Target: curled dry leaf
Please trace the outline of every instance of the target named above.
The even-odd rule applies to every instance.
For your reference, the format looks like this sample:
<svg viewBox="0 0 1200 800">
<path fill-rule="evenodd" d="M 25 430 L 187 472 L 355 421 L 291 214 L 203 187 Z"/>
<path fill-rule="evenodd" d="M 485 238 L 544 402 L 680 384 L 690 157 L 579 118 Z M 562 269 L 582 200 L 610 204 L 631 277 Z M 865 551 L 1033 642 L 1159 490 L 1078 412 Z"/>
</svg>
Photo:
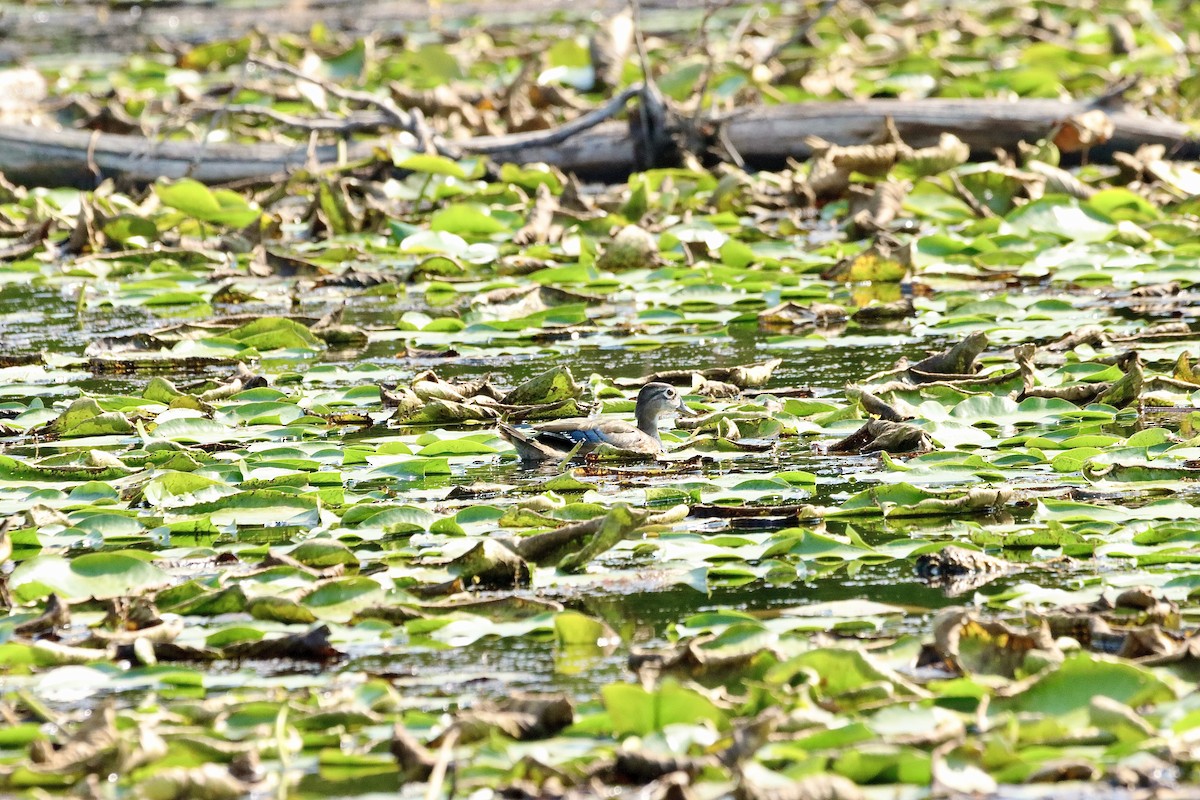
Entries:
<svg viewBox="0 0 1200 800">
<path fill-rule="evenodd" d="M 228 378 L 222 384 L 199 395 L 199 399 L 208 402 L 225 399 L 239 392 L 267 386 L 268 382 L 265 376 L 256 374 L 244 363 L 238 362 L 234 374 Z"/>
<path fill-rule="evenodd" d="M 911 298 L 904 297 L 894 301 L 870 304 L 855 311 L 850 319 L 863 326 L 895 322 L 916 316 L 916 310 Z"/>
<path fill-rule="evenodd" d="M 1182 640 L 1178 635 L 1162 630 L 1157 624 L 1126 630 L 1120 649 L 1116 651 L 1120 657 L 1143 661 L 1152 660 L 1160 664 L 1164 658 L 1175 657 L 1179 662 L 1190 656 L 1191 645 L 1186 640 Z"/>
<path fill-rule="evenodd" d="M 951 545 L 935 553 L 923 554 L 917 558 L 915 569 L 918 575 L 930 585 L 943 588 L 948 596 L 958 596 L 975 590 L 1001 576 L 1020 568 L 1005 561 L 973 550 Z"/>
<path fill-rule="evenodd" d="M 19 636 L 32 637 L 44 634 L 53 634 L 56 630 L 70 626 L 70 615 L 69 604 L 61 600 L 56 593 L 51 593 L 46 600 L 45 606 L 41 614 L 32 619 L 17 625 L 13 632 Z M 0 535 L 0 540 L 8 540 L 11 549 L 11 541 L 8 537 L 7 531 L 2 531 Z M 6 559 L 11 553 L 4 555 L 0 562 Z"/>
<path fill-rule="evenodd" d="M 760 329 L 773 331 L 792 330 L 807 327 L 824 327 L 844 323 L 848 317 L 846 309 L 837 304 L 815 302 L 808 304 L 801 304 L 794 301 L 786 301 L 758 313 L 758 324 Z"/>
<path fill-rule="evenodd" d="M 154 644 L 173 642 L 183 631 L 185 622 L 182 617 L 174 614 L 166 614 L 154 624 L 109 632 L 101 629 L 96 629 L 91 632 L 91 636 L 97 643 L 118 645 L 131 644 L 138 640 L 142 640 Z"/>
<path fill-rule="evenodd" d="M 716 765 L 716 758 L 703 756 L 695 757 L 683 755 L 678 756 L 639 750 L 622 749 L 617 753 L 611 766 L 602 773 L 604 780 L 608 783 L 640 786 L 676 773 L 680 773 L 693 778 L 707 767 Z"/>
<path fill-rule="evenodd" d="M 598 530 L 578 549 L 562 557 L 558 563 L 558 568 L 565 572 L 581 571 L 595 558 L 630 536 L 645 525 L 676 521 L 687 516 L 687 506 L 680 505 L 660 514 L 653 514 L 635 511 L 624 504 L 619 504 L 605 515 Z"/>
<path fill-rule="evenodd" d="M 1031 630 L 1017 629 L 1003 622 L 983 620 L 976 613 L 953 608 L 940 613 L 933 624 L 934 649 L 945 662 L 965 674 L 992 674 L 1014 679 L 1026 663 L 1026 659 L 1032 651 L 1039 651 L 1049 658 L 1062 658 L 1047 623 L 1043 622 Z"/>
<path fill-rule="evenodd" d="M 923 554 L 916 559 L 916 570 L 919 576 L 928 581 L 935 582 L 939 580 L 980 573 L 1003 574 L 1016 567 L 1003 560 L 983 553 L 954 545 L 950 545 L 934 553 Z"/>
<path fill-rule="evenodd" d="M 393 729 L 393 737 L 389 748 L 397 762 L 402 779 L 407 782 L 424 782 L 430 777 L 437 762 L 437 756 L 412 735 L 403 724 L 397 723 Z"/>
<path fill-rule="evenodd" d="M 1027 783 L 1094 782 L 1100 777 L 1101 772 L 1095 764 L 1079 759 L 1056 759 L 1042 764 L 1028 776 Z"/>
<path fill-rule="evenodd" d="M 827 452 L 831 454 L 868 454 L 882 451 L 892 453 L 907 453 L 926 452 L 933 449 L 933 441 L 927 432 L 917 426 L 907 423 L 877 419 L 869 421 L 853 433 L 828 447 Z"/>
<path fill-rule="evenodd" d="M 511 550 L 490 538 L 479 542 L 464 554 L 449 562 L 446 566 L 468 590 L 489 590 L 510 589 L 530 586 L 532 573 L 527 562 Z"/>
<path fill-rule="evenodd" d="M 902 422 L 910 417 L 901 414 L 898 410 L 876 395 L 861 387 L 846 386 L 846 396 L 857 401 L 861 409 L 869 416 L 876 417 L 887 422 Z"/>
<path fill-rule="evenodd" d="M 1097 402 L 1104 403 L 1117 408 L 1123 408 L 1138 403 L 1142 395 L 1144 384 L 1144 375 L 1141 361 L 1136 350 L 1124 355 L 1117 364 L 1125 374 L 1097 397 Z"/>
<path fill-rule="evenodd" d="M 714 399 L 726 399 L 740 396 L 741 390 L 735 384 L 708 379 L 698 373 L 693 373 L 691 392 L 692 394 Z"/>
<path fill-rule="evenodd" d="M 172 767 L 155 772 L 139 782 L 138 797 L 148 800 L 233 800 L 247 796 L 255 789 L 254 785 L 237 777 L 224 765 L 210 763 L 192 767 Z"/>
<path fill-rule="evenodd" d="M 987 348 L 989 341 L 987 334 L 983 332 L 973 332 L 956 344 L 941 352 L 923 359 L 912 365 L 911 369 L 930 375 L 961 375 L 974 373 L 977 369 L 976 359 Z"/>
<path fill-rule="evenodd" d="M 997 781 L 984 771 L 973 764 L 967 763 L 951 764 L 944 753 L 946 747 L 935 749 L 931 759 L 931 789 L 940 795 L 981 797 L 993 795 L 999 787 Z"/>
<path fill-rule="evenodd" d="M 474 299 L 471 304 L 472 311 L 482 319 L 509 320 L 520 319 L 561 306 L 571 304 L 595 305 L 603 302 L 603 298 L 593 295 L 569 291 L 555 287 L 543 286 L 532 287 L 509 287 L 492 290 Z"/>
<path fill-rule="evenodd" d="M 904 159 L 904 163 L 911 174 L 922 176 L 939 174 L 967 162 L 970 157 L 970 147 L 952 133 L 944 132 L 939 135 L 938 144 L 914 150 Z"/>
<path fill-rule="evenodd" d="M 862 800 L 865 796 L 863 792 L 854 782 L 843 776 L 830 773 L 807 775 L 791 783 L 767 784 L 754 781 L 749 777 L 743 777 L 734 792 L 735 800 Z"/>
<path fill-rule="evenodd" d="M 171 348 L 171 343 L 149 333 L 137 333 L 124 336 L 101 337 L 90 342 L 85 350 L 85 355 L 92 356 L 104 354 L 143 352 L 155 352 Z"/>
<path fill-rule="evenodd" d="M 558 202 L 547 184 L 540 184 L 537 189 L 535 202 L 529 214 L 526 224 L 514 234 L 513 241 L 522 245 L 553 242 L 562 237 L 562 227 L 555 229 L 554 216 L 559 209 Z"/>
<path fill-rule="evenodd" d="M 1030 173 L 1041 176 L 1044 180 L 1044 189 L 1047 193 L 1056 194 L 1062 194 L 1084 200 L 1094 197 L 1098 191 L 1095 187 L 1085 183 L 1068 171 L 1038 160 L 1031 160 L 1025 164 L 1025 169 Z"/>
<path fill-rule="evenodd" d="M 852 194 L 851 207 L 851 216 L 847 224 L 847 231 L 849 236 L 856 239 L 886 230 L 900 213 L 905 198 L 910 188 L 906 183 L 891 181 L 880 181 L 872 186 L 871 190 L 862 202 L 856 203 Z"/>
<path fill-rule="evenodd" d="M 550 738 L 574 722 L 574 702 L 563 693 L 516 693 L 495 706 L 484 706 L 464 711 L 456 715 L 453 724 L 430 743 L 434 747 L 439 746 L 452 729 L 458 733 L 458 741 L 465 743 L 475 742 L 487 738 L 496 732 L 519 741 L 529 741 Z"/>
<path fill-rule="evenodd" d="M 618 385 L 627 387 L 641 386 L 651 382 L 661 382 L 679 385 L 688 385 L 694 380 L 694 376 L 698 375 L 705 379 L 729 383 L 741 389 L 761 387 L 768 383 L 775 369 L 782 363 L 782 359 L 776 358 L 765 362 L 729 367 L 718 367 L 700 370 L 665 370 L 656 372 L 644 377 L 635 379 L 619 378 L 614 382 Z"/>
<path fill-rule="evenodd" d="M 302 661 L 327 662 L 341 658 L 343 654 L 334 648 L 329 641 L 331 631 L 328 626 L 322 624 L 306 632 L 267 639 L 236 643 L 223 649 L 227 658 L 242 660 L 260 660 L 283 659 Z"/>
<path fill-rule="evenodd" d="M 800 180 L 800 184 L 809 187 L 800 194 L 810 191 L 819 199 L 839 198 L 849 187 L 851 174 L 856 173 L 872 176 L 883 176 L 899 161 L 912 151 L 906 145 L 899 141 L 892 127 L 891 132 L 897 140 L 881 144 L 841 146 L 822 140 L 818 137 L 809 137 L 806 142 L 813 152 L 808 177 Z"/>
<path fill-rule="evenodd" d="M 1092 109 L 1082 113 L 1071 116 L 1059 122 L 1053 137 L 1054 144 L 1062 153 L 1071 153 L 1107 143 L 1115 133 L 1115 123 L 1103 109 Z"/>
<path fill-rule="evenodd" d="M 117 729 L 115 707 L 109 702 L 99 708 L 79 726 L 73 734 L 59 743 L 39 739 L 30 744 L 30 760 L 37 771 L 60 775 L 86 772 L 104 775 L 127 772 L 165 756 L 167 747 L 166 742 L 156 733 L 145 726 L 140 726 L 130 731 Z"/>
<path fill-rule="evenodd" d="M 595 77 L 593 91 L 603 92 L 619 86 L 626 60 L 632 47 L 635 26 L 631 6 L 607 18 L 589 40 L 589 53 Z"/>
</svg>

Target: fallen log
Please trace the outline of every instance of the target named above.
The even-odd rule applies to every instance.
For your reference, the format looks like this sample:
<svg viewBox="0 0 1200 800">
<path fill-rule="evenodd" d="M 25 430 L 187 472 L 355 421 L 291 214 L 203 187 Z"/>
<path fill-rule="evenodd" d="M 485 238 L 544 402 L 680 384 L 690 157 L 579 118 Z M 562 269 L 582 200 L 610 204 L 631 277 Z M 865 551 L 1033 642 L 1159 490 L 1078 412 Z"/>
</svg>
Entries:
<svg viewBox="0 0 1200 800">
<path fill-rule="evenodd" d="M 872 140 L 882 130 L 885 118 L 890 117 L 904 142 L 914 148 L 934 146 L 943 132 L 952 133 L 970 146 L 974 156 L 989 157 L 994 149 L 1014 150 L 1018 141 L 1034 142 L 1048 134 L 1059 122 L 1097 107 L 1094 103 L 1021 98 L 1014 101 L 934 98 L 914 101 L 894 99 L 873 99 L 861 102 L 817 102 L 771 106 L 735 111 L 723 120 L 728 141 L 751 164 L 782 163 L 787 157 L 807 158 L 810 152 L 802 140 L 811 134 L 840 145 L 861 144 Z M 1088 153 L 1089 160 L 1107 159 L 1116 151 L 1134 152 L 1142 144 L 1162 144 L 1171 158 L 1186 159 L 1200 158 L 1200 138 L 1187 126 L 1176 121 L 1149 116 L 1141 112 L 1119 109 L 1104 109 L 1114 125 L 1114 133 L 1105 145 L 1092 148 Z"/>
<path fill-rule="evenodd" d="M 707 124 L 724 127 L 720 142 L 741 157 L 751 168 L 772 169 L 781 167 L 789 157 L 802 161 L 813 153 L 805 138 L 815 136 L 838 145 L 857 145 L 877 140 L 890 117 L 901 138 L 912 148 L 935 146 L 942 133 L 953 133 L 970 147 L 974 158 L 989 158 L 995 149 L 1014 150 L 1019 141 L 1033 142 L 1047 135 L 1059 122 L 1097 107 L 1093 103 L 1032 99 L 1009 101 L 970 99 L 928 99 L 922 100 L 874 99 L 865 101 L 839 101 L 752 107 L 714 118 Z M 607 122 L 555 146 L 530 146 L 523 135 L 478 138 L 460 144 L 464 151 L 485 150 L 497 161 L 545 162 L 590 178 L 611 171 L 627 173 L 635 168 L 635 142 L 624 122 Z M 1200 138 L 1185 124 L 1128 110 L 1106 110 L 1115 130 L 1107 143 L 1087 151 L 1090 161 L 1109 160 L 1113 152 L 1133 152 L 1144 143 L 1165 145 L 1168 159 L 1200 159 Z"/>
<path fill-rule="evenodd" d="M 151 183 L 159 177 L 177 178 L 189 175 L 207 184 L 219 184 L 280 174 L 304 166 L 309 156 L 307 147 L 266 144 L 217 143 L 206 145 L 190 141 L 158 141 L 134 135 L 108 134 L 77 130 L 56 130 L 24 125 L 0 125 L 0 172 L 15 183 L 28 186 L 67 186 L 89 189 L 106 177 L 137 184 Z M 314 153 L 317 162 L 324 165 L 335 163 L 338 156 L 336 144 L 317 147 Z M 351 150 L 355 157 L 370 153 L 371 144 L 355 143 Z"/>
<path fill-rule="evenodd" d="M 942 132 L 953 133 L 970 146 L 975 157 L 987 157 L 995 147 L 1013 151 L 1019 141 L 1034 141 L 1046 135 L 1060 121 L 1095 107 L 1091 104 L 1032 99 L 1010 101 L 967 99 L 931 99 L 916 101 L 875 99 L 866 101 L 823 102 L 747 108 L 709 121 L 701 127 L 723 127 L 719 141 L 753 168 L 779 168 L 787 158 L 805 159 L 812 153 L 805 137 L 814 136 L 842 145 L 861 144 L 875 139 L 890 116 L 903 140 L 913 147 L 932 146 Z M 177 178 L 188 175 L 208 184 L 270 179 L 305 165 L 310 155 L 308 147 L 267 144 L 199 143 L 174 140 L 156 141 L 141 137 L 74 130 L 55 131 L 33 126 L 0 125 L 0 171 L 12 181 L 24 185 L 91 187 L 105 177 L 143 185 L 161 177 Z M 485 136 L 451 143 L 465 153 L 486 153 L 497 162 L 545 162 L 589 180 L 619 180 L 637 168 L 635 136 L 626 122 L 608 121 L 560 140 L 546 132 Z M 1142 144 L 1163 144 L 1169 157 L 1187 159 L 1200 158 L 1200 138 L 1182 123 L 1130 111 L 1109 111 L 1115 130 L 1109 142 L 1088 152 L 1089 160 L 1105 160 L 1118 151 L 1133 152 Z M 387 139 L 375 139 L 317 147 L 311 151 L 318 165 L 334 165 L 341 154 L 353 160 L 368 156 Z"/>
</svg>

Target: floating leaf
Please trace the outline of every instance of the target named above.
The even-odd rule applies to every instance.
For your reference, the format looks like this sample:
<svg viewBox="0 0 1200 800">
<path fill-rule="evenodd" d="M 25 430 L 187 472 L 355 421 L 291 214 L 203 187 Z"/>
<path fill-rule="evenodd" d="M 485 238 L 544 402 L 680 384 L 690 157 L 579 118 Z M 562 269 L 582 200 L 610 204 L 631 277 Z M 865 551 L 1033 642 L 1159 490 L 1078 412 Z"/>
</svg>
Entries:
<svg viewBox="0 0 1200 800">
<path fill-rule="evenodd" d="M 244 227 L 259 219 L 261 212 L 253 207 L 239 194 L 227 189 L 212 190 L 195 180 L 188 178 L 182 178 L 171 182 L 161 182 L 154 184 L 154 191 L 163 203 L 193 217 L 198 220 L 237 227 Z"/>
<path fill-rule="evenodd" d="M 169 583 L 168 574 L 144 559 L 127 553 L 116 551 L 81 555 L 70 559 L 54 555 L 37 556 L 21 563 L 9 578 L 9 585 L 17 598 L 24 602 L 36 600 L 53 592 L 67 599 L 106 598 L 135 596 Z"/>
</svg>

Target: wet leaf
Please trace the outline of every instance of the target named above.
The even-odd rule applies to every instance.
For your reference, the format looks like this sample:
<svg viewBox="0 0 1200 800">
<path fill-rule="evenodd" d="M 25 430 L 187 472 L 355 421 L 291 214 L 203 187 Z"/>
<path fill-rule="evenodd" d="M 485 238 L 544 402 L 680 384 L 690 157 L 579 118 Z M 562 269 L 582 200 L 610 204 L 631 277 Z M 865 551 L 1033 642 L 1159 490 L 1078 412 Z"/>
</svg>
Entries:
<svg viewBox="0 0 1200 800">
<path fill-rule="evenodd" d="M 24 601 L 36 600 L 53 592 L 67 599 L 104 598 L 137 595 L 166 584 L 169 579 L 166 573 L 144 559 L 125 552 L 88 553 L 71 559 L 50 555 L 41 555 L 22 562 L 8 579 L 8 584 L 18 598 Z"/>
<path fill-rule="evenodd" d="M 185 178 L 170 182 L 155 183 L 155 191 L 160 200 L 166 205 L 179 210 L 197 220 L 237 227 L 243 227 L 260 218 L 261 213 L 234 191 L 223 189 L 212 190 L 195 180 Z"/>
<path fill-rule="evenodd" d="M 602 690 L 603 701 L 615 732 L 621 735 L 635 734 L 643 735 L 662 730 L 668 725 L 706 723 L 721 729 L 727 725 L 727 716 L 702 694 L 671 681 L 665 681 L 655 692 L 648 692 L 640 686 L 629 684 L 611 684 Z"/>
</svg>

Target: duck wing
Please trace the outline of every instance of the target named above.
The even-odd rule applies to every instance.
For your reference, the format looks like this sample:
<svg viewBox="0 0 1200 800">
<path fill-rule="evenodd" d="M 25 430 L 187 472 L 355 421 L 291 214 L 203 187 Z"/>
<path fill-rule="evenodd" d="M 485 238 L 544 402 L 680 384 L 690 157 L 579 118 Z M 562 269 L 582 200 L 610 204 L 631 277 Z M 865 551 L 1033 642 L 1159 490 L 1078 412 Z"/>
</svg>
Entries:
<svg viewBox="0 0 1200 800">
<path fill-rule="evenodd" d="M 661 451 L 661 443 L 655 438 L 645 433 L 635 426 L 625 421 L 608 418 L 588 418 L 556 420 L 538 425 L 538 438 L 548 443 L 555 440 L 569 442 L 568 448 L 581 443 L 586 447 L 602 444 L 606 444 L 615 448 L 641 454 L 656 454 Z"/>
<path fill-rule="evenodd" d="M 558 437 L 556 442 L 553 438 L 543 441 L 546 436 L 535 431 L 527 429 L 523 430 L 504 423 L 498 423 L 497 428 L 500 436 L 513 445 L 522 461 L 540 461 L 552 459 L 560 459 L 566 456 L 574 446 L 571 440 Z"/>
</svg>

